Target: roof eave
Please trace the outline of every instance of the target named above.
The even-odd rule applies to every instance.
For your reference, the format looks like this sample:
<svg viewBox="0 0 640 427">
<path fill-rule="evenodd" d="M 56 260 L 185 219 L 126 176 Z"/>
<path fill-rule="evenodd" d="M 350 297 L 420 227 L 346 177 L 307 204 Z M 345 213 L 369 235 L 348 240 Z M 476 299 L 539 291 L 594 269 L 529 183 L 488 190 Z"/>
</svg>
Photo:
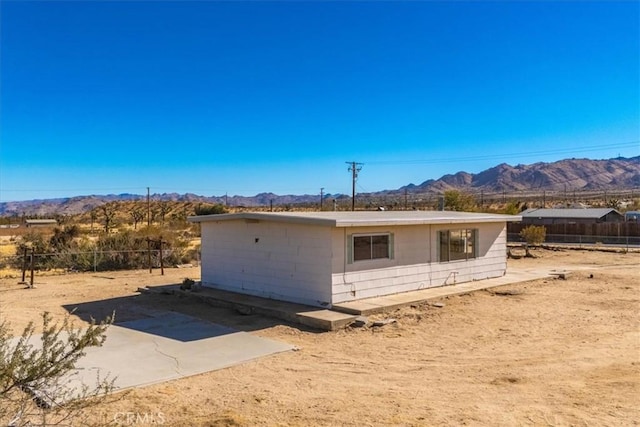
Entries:
<svg viewBox="0 0 640 427">
<path fill-rule="evenodd" d="M 379 220 L 365 219 L 347 220 L 311 217 L 303 217 L 276 215 L 278 214 L 266 216 L 262 213 L 247 213 L 223 214 L 217 214 L 187 217 L 189 222 L 198 223 L 216 221 L 239 220 L 269 221 L 324 226 L 341 228 L 354 227 L 379 226 L 424 225 L 478 223 L 517 222 L 522 220 L 522 216 L 512 215 L 489 215 L 485 217 L 467 218 L 451 218 L 399 219 L 383 219 Z"/>
</svg>

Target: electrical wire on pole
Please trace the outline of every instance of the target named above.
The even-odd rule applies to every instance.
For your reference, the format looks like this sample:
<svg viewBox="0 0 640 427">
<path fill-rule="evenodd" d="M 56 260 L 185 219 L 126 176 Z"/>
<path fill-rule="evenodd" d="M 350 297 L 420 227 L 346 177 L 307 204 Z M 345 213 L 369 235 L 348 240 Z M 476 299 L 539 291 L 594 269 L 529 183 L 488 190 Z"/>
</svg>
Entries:
<svg viewBox="0 0 640 427">
<path fill-rule="evenodd" d="M 354 161 L 350 162 L 345 162 L 350 165 L 348 169 L 351 172 L 352 176 L 352 211 L 355 211 L 355 191 L 356 181 L 358 176 L 358 172 L 360 172 L 362 168 L 363 163 L 359 163 Z"/>
</svg>

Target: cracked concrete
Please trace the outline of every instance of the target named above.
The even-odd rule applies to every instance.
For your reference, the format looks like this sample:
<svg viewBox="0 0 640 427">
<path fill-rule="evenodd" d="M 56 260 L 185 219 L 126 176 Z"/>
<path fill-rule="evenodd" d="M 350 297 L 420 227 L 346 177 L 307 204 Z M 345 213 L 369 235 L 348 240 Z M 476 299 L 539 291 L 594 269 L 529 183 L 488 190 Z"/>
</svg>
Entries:
<svg viewBox="0 0 640 427">
<path fill-rule="evenodd" d="M 155 351 L 161 355 L 167 357 L 171 359 L 175 362 L 175 373 L 180 376 L 181 376 L 185 375 L 180 371 L 180 365 L 179 360 L 175 357 L 169 354 L 163 353 L 160 349 L 160 345 L 155 338 L 152 341 L 155 347 Z"/>
<path fill-rule="evenodd" d="M 107 332 L 107 339 L 104 345 L 98 348 L 88 348 L 85 356 L 78 363 L 75 370 L 67 379 L 67 390 L 79 390 L 81 385 L 95 386 L 98 380 L 97 376 L 113 378 L 116 391 L 134 387 L 149 385 L 237 365 L 261 357 L 294 349 L 292 345 L 263 338 L 179 313 L 172 312 L 158 315 L 154 317 L 130 321 L 112 325 Z M 39 337 L 35 337 L 34 344 L 39 343 Z"/>
</svg>

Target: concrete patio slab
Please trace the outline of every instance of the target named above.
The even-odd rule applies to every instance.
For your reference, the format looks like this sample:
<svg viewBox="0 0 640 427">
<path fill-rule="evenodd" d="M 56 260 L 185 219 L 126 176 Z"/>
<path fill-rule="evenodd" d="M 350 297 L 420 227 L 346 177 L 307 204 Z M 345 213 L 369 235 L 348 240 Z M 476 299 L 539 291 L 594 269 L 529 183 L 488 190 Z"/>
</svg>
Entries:
<svg viewBox="0 0 640 427">
<path fill-rule="evenodd" d="M 92 387 L 96 385 L 98 376 L 115 378 L 114 386 L 116 391 L 163 382 L 233 366 L 261 357 L 295 349 L 292 345 L 267 339 L 178 313 L 170 312 L 155 317 L 129 321 L 108 327 L 106 343 L 101 347 L 88 348 L 85 356 L 77 362 L 76 370 L 64 380 L 66 390 L 78 390 L 82 384 Z M 39 337 L 34 337 L 34 345 L 39 344 Z"/>
</svg>

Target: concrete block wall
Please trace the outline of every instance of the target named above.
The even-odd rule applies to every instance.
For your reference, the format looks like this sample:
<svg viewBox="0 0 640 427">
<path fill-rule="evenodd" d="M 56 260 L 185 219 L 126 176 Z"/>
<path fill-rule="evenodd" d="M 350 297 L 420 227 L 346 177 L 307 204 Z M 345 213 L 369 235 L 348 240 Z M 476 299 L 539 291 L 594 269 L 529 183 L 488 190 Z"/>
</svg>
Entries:
<svg viewBox="0 0 640 427">
<path fill-rule="evenodd" d="M 240 221 L 208 222 L 202 224 L 202 280 L 204 285 L 232 291 L 270 298 L 323 306 L 331 303 L 331 235 L 329 227 L 323 227 L 262 221 Z"/>
</svg>

